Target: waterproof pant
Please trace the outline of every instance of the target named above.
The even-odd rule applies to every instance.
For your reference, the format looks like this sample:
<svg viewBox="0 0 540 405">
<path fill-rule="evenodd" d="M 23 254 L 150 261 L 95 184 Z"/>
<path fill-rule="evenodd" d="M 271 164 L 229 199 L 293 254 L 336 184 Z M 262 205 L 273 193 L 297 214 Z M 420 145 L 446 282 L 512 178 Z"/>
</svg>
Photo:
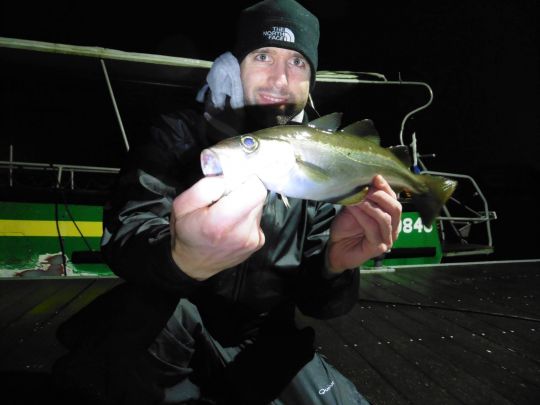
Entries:
<svg viewBox="0 0 540 405">
<path fill-rule="evenodd" d="M 168 376 L 179 381 L 164 389 L 163 403 L 176 404 L 203 398 L 207 396 L 217 398 L 218 403 L 236 404 L 309 405 L 364 405 L 368 403 L 358 392 L 351 382 L 324 360 L 323 356 L 313 352 L 313 333 L 311 329 L 298 330 L 293 327 L 280 327 L 275 323 L 264 326 L 257 340 L 233 347 L 224 347 L 208 333 L 203 324 L 197 309 L 189 300 L 182 299 L 164 328 L 149 349 L 149 367 L 159 370 L 158 374 Z"/>
<path fill-rule="evenodd" d="M 206 330 L 196 306 L 187 300 L 124 283 L 103 294 L 64 323 L 57 332 L 58 339 L 69 351 L 55 362 L 52 374 L 58 391 L 71 402 L 81 405 L 120 405 L 183 404 L 247 405 L 346 405 L 367 404 L 354 385 L 313 350 L 314 331 L 309 328 L 299 330 L 290 323 L 268 321 L 262 328 L 257 339 L 232 347 L 224 347 Z"/>
</svg>

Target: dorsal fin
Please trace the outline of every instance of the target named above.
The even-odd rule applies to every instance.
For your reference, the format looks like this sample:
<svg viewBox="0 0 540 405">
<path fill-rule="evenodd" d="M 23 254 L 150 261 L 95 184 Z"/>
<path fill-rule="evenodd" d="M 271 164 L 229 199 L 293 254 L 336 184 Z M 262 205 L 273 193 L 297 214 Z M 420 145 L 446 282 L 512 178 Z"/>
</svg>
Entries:
<svg viewBox="0 0 540 405">
<path fill-rule="evenodd" d="M 363 138 L 368 140 L 380 146 L 380 138 L 379 134 L 374 125 L 373 121 L 370 119 L 365 119 L 353 123 L 340 130 L 340 132 L 356 135 Z"/>
<path fill-rule="evenodd" d="M 322 130 L 331 132 L 335 132 L 341 124 L 341 120 L 342 114 L 341 112 L 335 112 L 323 116 L 314 120 L 309 122 L 308 126 Z"/>
<path fill-rule="evenodd" d="M 403 145 L 396 145 L 398 146 L 394 146 L 388 147 L 388 150 L 392 152 L 402 163 L 408 167 L 412 166 L 412 162 L 409 150 L 407 146 Z"/>
</svg>

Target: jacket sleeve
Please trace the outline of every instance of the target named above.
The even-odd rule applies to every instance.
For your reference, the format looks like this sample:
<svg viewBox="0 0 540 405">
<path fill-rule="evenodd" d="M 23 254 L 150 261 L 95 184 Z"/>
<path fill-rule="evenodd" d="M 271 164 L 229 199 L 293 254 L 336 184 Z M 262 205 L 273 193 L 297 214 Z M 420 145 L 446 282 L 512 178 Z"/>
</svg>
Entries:
<svg viewBox="0 0 540 405">
<path fill-rule="evenodd" d="M 186 295 L 200 283 L 182 272 L 172 259 L 169 220 L 172 202 L 177 195 L 198 179 L 187 177 L 187 173 L 199 173 L 200 169 L 192 167 L 199 164 L 198 156 L 200 148 L 196 144 L 191 129 L 188 116 L 179 116 L 163 115 L 151 129 L 148 141 L 128 153 L 127 164 L 122 168 L 110 200 L 105 204 L 103 220 L 104 227 L 101 248 L 105 260 L 114 273 L 122 278 L 136 283 Z"/>
<path fill-rule="evenodd" d="M 295 300 L 300 311 L 306 315 L 321 319 L 336 317 L 348 313 L 358 299 L 359 285 L 359 271 L 355 269 L 349 269 L 336 276 L 330 275 L 326 262 L 326 247 L 329 237 L 329 228 L 338 208 L 332 204 L 326 203 L 309 203 L 308 207 L 309 225 L 304 246 L 302 263 L 295 291 Z"/>
</svg>

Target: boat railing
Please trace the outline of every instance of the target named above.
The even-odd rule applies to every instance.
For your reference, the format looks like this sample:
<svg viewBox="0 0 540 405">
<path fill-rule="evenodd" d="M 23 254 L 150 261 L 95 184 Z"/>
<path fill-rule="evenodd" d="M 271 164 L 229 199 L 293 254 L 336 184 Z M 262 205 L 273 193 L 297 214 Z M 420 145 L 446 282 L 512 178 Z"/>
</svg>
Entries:
<svg viewBox="0 0 540 405">
<path fill-rule="evenodd" d="M 63 164 L 52 164 L 16 161 L 11 160 L 9 161 L 0 161 L 0 171 L 7 171 L 9 188 L 16 186 L 15 177 L 16 171 L 36 171 L 49 174 L 52 172 L 54 175 L 55 187 L 58 188 L 62 186 L 67 187 L 73 191 L 76 187 L 76 174 L 85 173 L 116 175 L 120 169 L 107 167 L 90 166 Z"/>
</svg>

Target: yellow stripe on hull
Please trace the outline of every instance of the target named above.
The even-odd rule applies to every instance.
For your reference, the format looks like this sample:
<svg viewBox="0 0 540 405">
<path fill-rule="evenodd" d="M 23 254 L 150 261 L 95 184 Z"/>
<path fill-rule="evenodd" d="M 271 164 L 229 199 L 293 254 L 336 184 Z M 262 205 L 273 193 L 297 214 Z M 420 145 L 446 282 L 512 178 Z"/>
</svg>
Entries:
<svg viewBox="0 0 540 405">
<path fill-rule="evenodd" d="M 45 237 L 58 236 L 57 226 L 55 221 L 45 220 L 0 220 L 0 237 Z M 77 225 L 84 237 L 102 237 L 102 222 L 92 221 L 76 221 Z M 59 221 L 58 226 L 60 230 L 60 234 L 64 237 L 81 237 L 79 232 L 72 221 Z"/>
</svg>

